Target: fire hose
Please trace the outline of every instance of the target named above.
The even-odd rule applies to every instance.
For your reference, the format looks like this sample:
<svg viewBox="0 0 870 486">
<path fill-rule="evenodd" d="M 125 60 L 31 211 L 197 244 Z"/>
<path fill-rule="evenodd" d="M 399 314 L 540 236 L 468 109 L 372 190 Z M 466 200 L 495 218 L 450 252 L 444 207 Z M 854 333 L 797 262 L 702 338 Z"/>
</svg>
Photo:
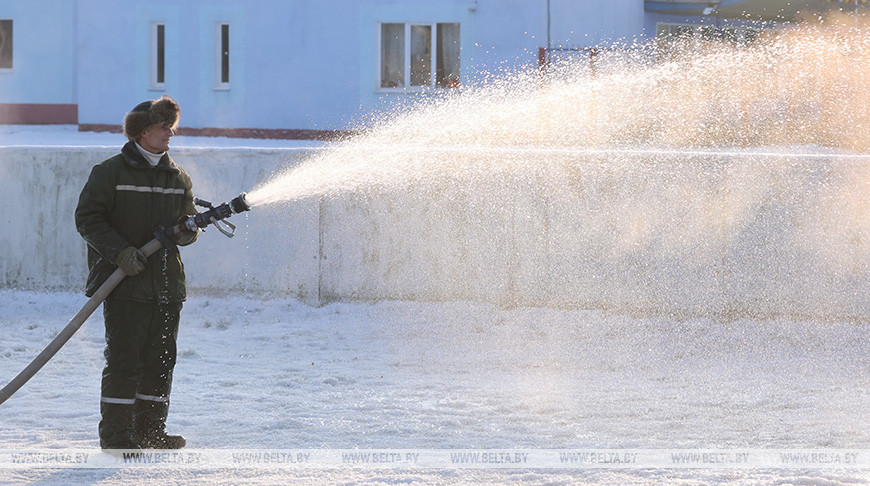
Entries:
<svg viewBox="0 0 870 486">
<path fill-rule="evenodd" d="M 48 345 L 14 378 L 0 390 L 0 405 L 9 398 L 40 370 L 78 330 L 90 316 L 127 275 L 118 267 L 106 280 L 78 312 Z M 206 201 L 195 199 L 196 203 L 209 209 L 208 210 L 189 217 L 180 223 L 167 228 L 162 226 L 155 230 L 155 237 L 139 249 L 148 257 L 164 247 L 173 246 L 171 238 L 183 231 L 192 231 L 212 225 L 229 238 L 234 236 L 236 227 L 226 220 L 231 215 L 250 210 L 250 206 L 246 200 L 246 194 L 243 193 L 229 202 L 214 206 Z"/>
</svg>

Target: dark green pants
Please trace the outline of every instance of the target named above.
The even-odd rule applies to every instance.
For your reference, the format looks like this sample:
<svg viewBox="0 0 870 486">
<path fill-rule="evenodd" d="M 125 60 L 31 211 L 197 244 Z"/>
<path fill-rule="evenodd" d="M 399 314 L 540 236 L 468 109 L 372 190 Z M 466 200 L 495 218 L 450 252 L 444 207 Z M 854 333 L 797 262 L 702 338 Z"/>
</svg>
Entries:
<svg viewBox="0 0 870 486">
<path fill-rule="evenodd" d="M 173 370 L 176 362 L 176 342 L 182 303 L 161 304 L 156 302 L 144 303 L 113 299 L 104 301 L 103 308 L 106 333 L 105 366 L 102 377 L 101 396 L 101 419 L 99 431 L 102 446 L 105 447 L 159 430 L 163 430 L 168 412 Z"/>
</svg>

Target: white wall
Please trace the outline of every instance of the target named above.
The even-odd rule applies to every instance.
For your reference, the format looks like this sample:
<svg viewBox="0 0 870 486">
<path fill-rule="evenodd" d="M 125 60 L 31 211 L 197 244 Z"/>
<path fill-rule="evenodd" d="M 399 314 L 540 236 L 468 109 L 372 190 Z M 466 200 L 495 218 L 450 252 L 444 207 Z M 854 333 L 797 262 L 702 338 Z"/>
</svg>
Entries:
<svg viewBox="0 0 870 486">
<path fill-rule="evenodd" d="M 716 315 L 729 319 L 744 316 L 830 316 L 870 318 L 870 201 L 866 198 L 870 169 L 868 158 L 838 158 L 827 156 L 657 152 L 566 151 L 465 155 L 449 154 L 451 167 L 458 168 L 448 180 L 409 187 L 394 185 L 342 196 L 324 203 L 322 228 L 324 256 L 320 295 L 333 298 L 489 301 L 500 305 L 607 309 L 622 312 Z"/>
<path fill-rule="evenodd" d="M 382 186 L 288 204 L 260 207 L 231 219 L 240 229 L 232 241 L 209 229 L 197 243 L 182 250 L 192 292 L 222 289 L 298 297 L 309 303 L 354 299 L 471 300 L 501 305 L 607 309 L 612 311 L 675 315 L 833 317 L 870 320 L 870 202 L 866 197 L 870 166 L 866 158 L 741 154 L 645 152 L 566 152 L 521 154 L 522 161 L 467 160 L 479 170 L 436 183 Z M 6 148 L 0 148 L 0 189 L 7 203 L 0 215 L 0 243 L 6 251 L 0 260 L 0 286 L 81 288 L 86 274 L 84 245 L 74 229 L 73 210 L 91 165 L 115 153 L 114 149 Z M 281 150 L 173 149 L 173 156 L 191 173 L 197 194 L 218 204 L 252 188 L 280 169 L 304 160 L 306 151 Z M 519 162 L 538 169 L 513 172 Z"/>
<path fill-rule="evenodd" d="M 0 151 L 0 192 L 6 196 L 7 205 L 0 218 L 0 245 L 7 250 L 0 259 L 0 286 L 41 289 L 50 288 L 75 289 L 83 287 L 87 273 L 86 248 L 75 228 L 74 213 L 79 194 L 93 165 L 117 153 L 118 148 L 46 147 L 2 147 Z M 317 263 L 318 235 L 316 205 L 302 202 L 290 207 L 261 208 L 254 214 L 235 215 L 230 221 L 239 227 L 237 237 L 228 239 L 213 229 L 207 230 L 196 244 L 182 249 L 190 289 L 195 290 L 233 289 L 296 295 L 307 301 L 317 298 Z M 229 150 L 177 148 L 172 150 L 173 157 L 193 177 L 196 196 L 218 204 L 252 188 L 269 175 L 304 156 L 303 151 L 275 149 L 233 151 Z"/>
</svg>

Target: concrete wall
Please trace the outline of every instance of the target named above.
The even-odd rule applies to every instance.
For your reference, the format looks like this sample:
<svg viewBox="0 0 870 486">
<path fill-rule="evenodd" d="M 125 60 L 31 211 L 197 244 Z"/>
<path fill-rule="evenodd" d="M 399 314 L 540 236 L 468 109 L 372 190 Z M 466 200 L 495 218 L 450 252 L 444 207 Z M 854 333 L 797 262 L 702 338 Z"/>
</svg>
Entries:
<svg viewBox="0 0 870 486">
<path fill-rule="evenodd" d="M 294 296 L 311 303 L 339 300 L 474 300 L 509 306 L 592 308 L 645 314 L 706 315 L 728 319 L 751 316 L 870 319 L 870 163 L 867 158 L 805 155 L 638 152 L 518 152 L 512 158 L 465 154 L 452 178 L 370 187 L 261 208 L 231 218 L 240 230 L 232 241 L 210 229 L 195 245 L 182 249 L 191 288 L 196 292 L 224 289 Z M 73 209 L 91 165 L 115 153 L 115 149 L 0 147 L 0 188 L 7 204 L 2 214 L 0 285 L 30 288 L 80 288 L 85 277 L 85 249 L 73 226 Z M 307 151 L 173 149 L 174 158 L 190 172 L 198 195 L 218 203 L 250 190 L 282 168 L 305 161 Z"/>
<path fill-rule="evenodd" d="M 0 216 L 0 245 L 7 250 L 0 259 L 0 286 L 40 289 L 82 289 L 87 274 L 86 247 L 75 229 L 74 212 L 78 197 L 93 165 L 117 153 L 117 148 L 50 147 L 1 147 L 0 152 L 0 192 L 6 196 L 7 208 Z M 239 227 L 237 237 L 229 240 L 214 229 L 207 230 L 196 244 L 182 249 L 190 288 L 194 291 L 225 289 L 297 295 L 304 300 L 317 302 L 317 275 L 318 225 L 317 204 L 303 201 L 290 207 L 263 207 L 254 215 L 235 215 L 231 221 Z M 173 157 L 191 174 L 197 196 L 218 204 L 250 189 L 276 171 L 299 160 L 306 153 L 295 150 L 264 150 L 172 149 Z"/>
<path fill-rule="evenodd" d="M 320 292 L 325 299 L 475 300 L 505 305 L 603 309 L 644 314 L 713 315 L 728 319 L 744 316 L 789 316 L 870 318 L 870 159 L 833 156 L 656 152 L 553 150 L 475 155 L 450 153 L 452 174 L 432 183 L 388 186 L 326 200 L 322 213 L 323 253 Z"/>
</svg>

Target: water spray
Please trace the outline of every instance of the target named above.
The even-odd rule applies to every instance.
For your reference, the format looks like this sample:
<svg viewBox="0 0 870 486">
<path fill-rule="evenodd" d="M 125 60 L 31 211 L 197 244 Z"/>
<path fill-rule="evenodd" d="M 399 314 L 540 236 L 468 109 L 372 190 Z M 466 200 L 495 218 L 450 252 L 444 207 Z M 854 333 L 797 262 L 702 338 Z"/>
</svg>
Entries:
<svg viewBox="0 0 870 486">
<path fill-rule="evenodd" d="M 175 246 L 171 238 L 184 231 L 195 231 L 212 225 L 229 238 L 234 236 L 236 227 L 225 219 L 233 215 L 250 210 L 251 206 L 246 199 L 244 192 L 230 201 L 214 206 L 207 201 L 195 199 L 196 204 L 208 209 L 170 227 L 157 227 L 154 238 L 139 249 L 148 257 L 162 248 L 169 248 Z M 118 267 L 106 280 L 78 312 L 48 345 L 31 362 L 28 366 L 0 390 L 0 405 L 9 398 L 42 368 L 72 336 L 126 276 L 123 270 Z"/>
</svg>

